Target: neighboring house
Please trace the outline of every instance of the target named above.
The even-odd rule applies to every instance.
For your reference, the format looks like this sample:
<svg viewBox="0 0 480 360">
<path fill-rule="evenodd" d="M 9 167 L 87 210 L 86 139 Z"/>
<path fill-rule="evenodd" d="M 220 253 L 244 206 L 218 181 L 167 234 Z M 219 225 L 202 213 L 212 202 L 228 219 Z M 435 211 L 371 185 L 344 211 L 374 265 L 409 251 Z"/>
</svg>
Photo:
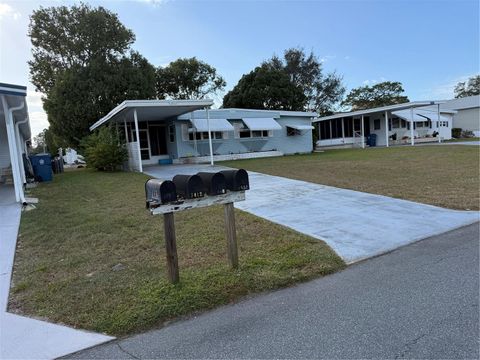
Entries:
<svg viewBox="0 0 480 360">
<path fill-rule="evenodd" d="M 143 171 L 143 166 L 157 164 L 161 161 L 166 163 L 205 162 L 216 160 L 272 156 L 299 153 L 308 153 L 313 150 L 311 121 L 317 114 L 310 112 L 237 109 L 228 109 L 208 110 L 213 104 L 213 100 L 127 100 L 115 108 L 108 114 L 90 127 L 92 131 L 105 123 L 115 124 L 118 131 L 125 134 L 129 153 L 128 169 Z"/>
<path fill-rule="evenodd" d="M 26 100 L 26 87 L 10 84 L 0 83 L 0 194 L 7 197 L 7 192 L 14 191 L 16 201 L 25 203 L 24 186 L 26 179 L 24 167 L 23 156 L 27 154 L 27 143 L 31 137 L 31 133 Z M 10 184 L 13 183 L 13 188 Z"/>
<path fill-rule="evenodd" d="M 441 104 L 441 109 L 450 110 L 455 110 L 457 113 L 453 117 L 453 128 L 460 128 L 464 130 L 472 131 L 475 135 L 475 136 L 480 137 L 480 95 L 479 95 L 460 98 L 446 101 Z"/>
<path fill-rule="evenodd" d="M 387 146 L 399 144 L 412 144 L 422 142 L 438 141 L 451 139 L 452 117 L 456 114 L 456 110 L 445 109 L 440 106 L 440 102 L 428 101 L 418 101 L 381 107 L 336 114 L 316 119 L 312 122 L 318 123 L 318 135 L 317 148 L 334 147 L 365 147 L 367 137 L 372 134 L 376 134 L 376 145 L 381 146 Z"/>
</svg>

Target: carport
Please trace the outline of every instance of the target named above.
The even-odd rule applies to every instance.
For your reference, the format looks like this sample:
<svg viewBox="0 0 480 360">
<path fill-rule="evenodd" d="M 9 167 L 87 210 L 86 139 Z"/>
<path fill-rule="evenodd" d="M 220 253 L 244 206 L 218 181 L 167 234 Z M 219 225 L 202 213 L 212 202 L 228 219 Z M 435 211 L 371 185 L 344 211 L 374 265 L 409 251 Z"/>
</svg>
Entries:
<svg viewBox="0 0 480 360">
<path fill-rule="evenodd" d="M 126 100 L 116 107 L 105 116 L 99 120 L 90 127 L 90 132 L 105 124 L 115 124 L 117 131 L 124 131 L 128 151 L 129 159 L 128 166 L 130 170 L 135 171 L 143 172 L 143 165 L 148 164 L 147 158 L 153 162 L 164 158 L 172 151 L 176 136 L 176 131 L 175 127 L 171 128 L 171 121 L 182 114 L 191 113 L 195 110 L 202 109 L 206 109 L 206 118 L 203 122 L 206 127 L 209 137 L 210 157 L 213 165 L 213 157 L 210 122 L 208 109 L 213 105 L 213 100 L 207 99 L 202 100 Z M 173 140 L 167 141 L 167 135 Z M 155 151 L 152 157 L 152 148 Z"/>
<path fill-rule="evenodd" d="M 340 113 L 315 119 L 313 123 L 318 123 L 318 136 L 317 147 L 352 145 L 365 148 L 366 144 L 365 137 L 370 134 L 376 134 L 379 145 L 388 147 L 395 143 L 393 135 L 398 131 L 407 131 L 403 136 L 409 137 L 411 146 L 415 144 L 415 131 L 416 125 L 424 127 L 422 123 L 428 123 L 431 131 L 439 133 L 438 140 L 450 138 L 451 121 L 450 117 L 451 111 L 440 109 L 441 102 L 435 101 L 415 101 L 406 103 Z"/>
</svg>

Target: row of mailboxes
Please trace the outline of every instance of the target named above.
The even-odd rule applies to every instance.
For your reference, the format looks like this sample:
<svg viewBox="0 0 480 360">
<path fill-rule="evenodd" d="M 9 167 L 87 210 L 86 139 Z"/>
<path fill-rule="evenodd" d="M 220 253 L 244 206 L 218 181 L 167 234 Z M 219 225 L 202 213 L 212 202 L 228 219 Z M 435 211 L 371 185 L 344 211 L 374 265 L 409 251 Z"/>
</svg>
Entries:
<svg viewBox="0 0 480 360">
<path fill-rule="evenodd" d="M 192 199 L 201 198 L 205 196 L 215 196 L 224 194 L 228 191 L 244 191 L 249 189 L 249 184 L 248 173 L 242 169 L 236 170 L 226 170 L 214 173 L 206 172 L 200 172 L 194 175 L 177 175 L 173 177 L 172 181 L 168 180 L 152 179 L 148 180 L 145 185 L 146 199 L 146 204 L 147 208 L 153 208 L 165 204 L 171 203 L 181 199 Z"/>
</svg>

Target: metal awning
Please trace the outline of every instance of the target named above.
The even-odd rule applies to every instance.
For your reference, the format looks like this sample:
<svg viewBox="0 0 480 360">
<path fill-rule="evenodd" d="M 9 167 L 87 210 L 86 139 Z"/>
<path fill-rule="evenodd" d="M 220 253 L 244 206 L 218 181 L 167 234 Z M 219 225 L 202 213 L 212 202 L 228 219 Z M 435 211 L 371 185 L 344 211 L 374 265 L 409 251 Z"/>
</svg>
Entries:
<svg viewBox="0 0 480 360">
<path fill-rule="evenodd" d="M 414 109 L 412 118 L 412 111 L 408 110 L 395 111 L 391 114 L 409 122 L 417 122 L 434 121 L 438 121 L 438 113 L 433 111 L 420 109 Z M 449 121 L 450 117 L 440 114 L 440 121 Z"/>
<path fill-rule="evenodd" d="M 233 131 L 234 129 L 233 125 L 226 119 L 209 119 L 210 127 L 210 131 Z M 208 124 L 207 119 L 191 119 L 190 122 L 191 120 L 193 126 L 197 132 L 207 132 L 208 130 Z"/>
<path fill-rule="evenodd" d="M 212 106 L 214 100 L 206 99 L 204 100 L 126 100 L 116 107 L 105 116 L 99 120 L 90 127 L 90 131 L 92 131 L 100 126 L 109 122 L 117 122 L 121 123 L 125 121 L 133 121 L 134 117 L 133 114 L 136 110 L 138 122 L 148 121 L 165 120 L 175 118 L 183 114 L 199 109 Z"/>
<path fill-rule="evenodd" d="M 258 130 L 278 130 L 282 129 L 281 125 L 276 121 L 272 118 L 243 118 L 242 120 L 249 129 L 253 131 Z"/>
<path fill-rule="evenodd" d="M 313 126 L 309 125 L 290 124 L 286 124 L 287 127 L 297 130 L 301 131 L 304 130 L 313 130 L 314 128 Z"/>
</svg>

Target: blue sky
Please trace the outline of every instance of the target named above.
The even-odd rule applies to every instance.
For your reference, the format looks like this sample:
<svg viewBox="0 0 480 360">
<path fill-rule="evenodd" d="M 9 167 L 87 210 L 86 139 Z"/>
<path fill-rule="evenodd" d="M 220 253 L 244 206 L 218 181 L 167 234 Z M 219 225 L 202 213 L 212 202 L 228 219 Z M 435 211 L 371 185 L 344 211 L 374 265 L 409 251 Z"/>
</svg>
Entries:
<svg viewBox="0 0 480 360">
<path fill-rule="evenodd" d="M 117 13 L 121 21 L 136 34 L 137 39 L 133 47 L 144 55 L 154 66 L 164 65 L 180 57 L 196 57 L 214 66 L 227 82 L 227 90 L 234 86 L 242 75 L 250 71 L 264 60 L 290 47 L 301 47 L 313 52 L 322 60 L 325 71 L 336 71 L 341 74 L 348 89 L 385 80 L 401 81 L 410 99 L 415 100 L 452 98 L 454 84 L 479 72 L 479 1 L 386 1 L 210 1 L 138 0 L 134 1 L 89 1 L 93 5 L 101 5 Z M 61 1 L 0 1 L 0 81 L 27 85 L 29 89 L 28 101 L 31 115 L 32 131 L 36 134 L 48 125 L 41 107 L 40 94 L 33 93 L 33 86 L 28 83 L 28 67 L 26 62 L 30 57 L 30 45 L 27 32 L 29 14 L 41 5 L 48 6 L 74 3 Z"/>
</svg>

